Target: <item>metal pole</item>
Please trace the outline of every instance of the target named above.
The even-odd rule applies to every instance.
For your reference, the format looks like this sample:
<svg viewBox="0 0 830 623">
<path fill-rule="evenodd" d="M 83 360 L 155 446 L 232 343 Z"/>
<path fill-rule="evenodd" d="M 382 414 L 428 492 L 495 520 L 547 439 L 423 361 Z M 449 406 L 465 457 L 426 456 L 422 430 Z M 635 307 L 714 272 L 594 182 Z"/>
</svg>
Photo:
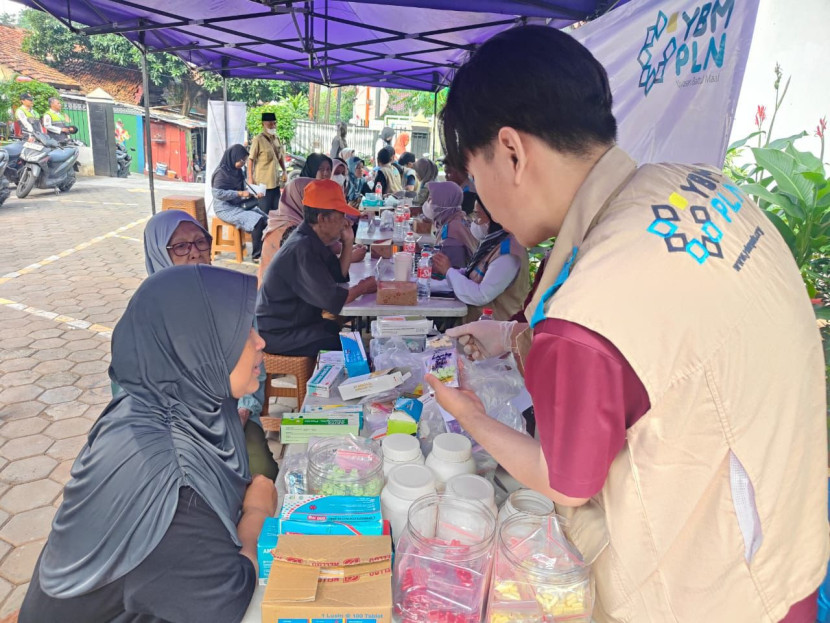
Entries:
<svg viewBox="0 0 830 623">
<path fill-rule="evenodd" d="M 435 159 L 435 153 L 436 141 L 438 140 L 437 131 L 437 99 L 438 93 L 437 90 L 434 94 L 433 124 L 432 147 L 432 156 L 433 162 Z"/>
<path fill-rule="evenodd" d="M 226 150 L 229 146 L 229 126 L 228 111 L 227 88 L 227 78 L 223 75 L 222 79 L 223 97 L 223 105 L 224 127 L 225 142 L 224 147 Z"/>
<path fill-rule="evenodd" d="M 341 120 L 341 109 L 342 91 L 342 87 L 337 87 L 336 111 L 337 122 Z"/>
<path fill-rule="evenodd" d="M 147 50 L 144 44 L 144 31 L 140 35 L 141 44 L 142 64 L 143 98 L 144 106 L 144 123 L 146 152 L 145 156 L 147 163 L 152 215 L 156 215 L 156 210 L 154 190 L 154 171 L 152 149 L 152 142 L 150 122 L 150 107 L 149 100 L 150 96 L 149 79 L 147 65 Z"/>
</svg>

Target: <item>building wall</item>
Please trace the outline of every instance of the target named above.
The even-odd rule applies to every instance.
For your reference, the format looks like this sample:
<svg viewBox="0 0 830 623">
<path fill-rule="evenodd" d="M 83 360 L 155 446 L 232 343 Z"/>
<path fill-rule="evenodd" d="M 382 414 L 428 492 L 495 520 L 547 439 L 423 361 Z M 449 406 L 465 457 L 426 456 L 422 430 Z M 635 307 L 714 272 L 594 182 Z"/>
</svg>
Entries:
<svg viewBox="0 0 830 623">
<path fill-rule="evenodd" d="M 784 77 L 781 84 L 782 90 L 788 76 L 792 76 L 791 83 L 773 130 L 773 138 L 781 138 L 806 130 L 811 135 L 800 140 L 797 145 L 802 150 L 819 154 L 819 141 L 813 134 L 820 118 L 826 115 L 830 118 L 830 38 L 827 33 L 827 26 L 830 21 L 830 2 L 826 0 L 761 0 L 752 44 L 732 131 L 732 140 L 740 139 L 754 131 L 754 116 L 758 105 L 766 105 L 768 128 L 774 105 L 774 68 L 777 61 L 783 67 Z"/>
</svg>

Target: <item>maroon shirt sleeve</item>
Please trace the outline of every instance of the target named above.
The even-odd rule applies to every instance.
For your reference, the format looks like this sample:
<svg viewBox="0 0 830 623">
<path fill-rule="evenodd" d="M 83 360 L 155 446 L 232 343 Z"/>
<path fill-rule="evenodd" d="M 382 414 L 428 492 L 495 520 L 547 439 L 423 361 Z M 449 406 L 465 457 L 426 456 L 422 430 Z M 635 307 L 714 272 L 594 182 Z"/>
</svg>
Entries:
<svg viewBox="0 0 830 623">
<path fill-rule="evenodd" d="M 578 324 L 558 319 L 547 319 L 536 325 L 532 346 L 525 365 L 526 386 L 532 396 L 539 436 L 548 467 L 550 487 L 570 497 L 588 498 L 598 493 L 604 484 L 612 461 L 623 447 L 627 429 L 649 410 L 650 404 L 645 387 L 621 353 L 604 337 Z"/>
</svg>

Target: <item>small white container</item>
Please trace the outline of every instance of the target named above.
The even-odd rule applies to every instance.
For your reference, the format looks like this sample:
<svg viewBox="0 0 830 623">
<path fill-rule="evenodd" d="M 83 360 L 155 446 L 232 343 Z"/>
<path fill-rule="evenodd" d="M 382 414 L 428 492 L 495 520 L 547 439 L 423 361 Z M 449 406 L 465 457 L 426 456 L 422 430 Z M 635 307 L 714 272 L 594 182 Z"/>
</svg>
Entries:
<svg viewBox="0 0 830 623">
<path fill-rule="evenodd" d="M 511 493 L 503 504 L 498 514 L 498 519 L 499 525 L 509 517 L 519 513 L 542 516 L 551 514 L 555 512 L 554 504 L 550 499 L 539 493 L 530 489 L 520 489 Z"/>
<path fill-rule="evenodd" d="M 472 445 L 469 439 L 463 435 L 456 433 L 444 433 L 435 437 L 432 449 L 424 464 L 431 469 L 435 475 L 438 491 L 442 492 L 447 481 L 455 476 L 463 474 L 473 474 L 476 470 L 475 463 L 472 457 Z"/>
<path fill-rule="evenodd" d="M 415 500 L 425 495 L 436 493 L 436 484 L 433 472 L 423 465 L 413 464 L 395 466 L 389 474 L 387 483 L 380 495 L 382 517 L 390 522 L 393 540 L 396 544 L 406 527 L 409 508 Z"/>
<path fill-rule="evenodd" d="M 384 477 L 388 478 L 390 471 L 396 467 L 409 464 L 423 465 L 425 461 L 418 439 L 412 436 L 399 433 L 395 433 L 387 436 L 382 440 L 383 464 Z"/>
<path fill-rule="evenodd" d="M 492 483 L 486 479 L 476 474 L 462 474 L 453 477 L 446 484 L 446 494 L 481 502 L 490 509 L 494 516 L 498 516 L 498 509 L 495 503 L 495 491 Z"/>
</svg>

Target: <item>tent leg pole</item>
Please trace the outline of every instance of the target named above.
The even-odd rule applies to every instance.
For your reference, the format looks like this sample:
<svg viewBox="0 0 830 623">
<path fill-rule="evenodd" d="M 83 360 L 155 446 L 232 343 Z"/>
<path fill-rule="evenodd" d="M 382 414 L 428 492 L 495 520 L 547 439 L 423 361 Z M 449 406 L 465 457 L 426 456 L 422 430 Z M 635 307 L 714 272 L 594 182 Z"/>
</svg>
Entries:
<svg viewBox="0 0 830 623">
<path fill-rule="evenodd" d="M 433 125 L 432 148 L 432 160 L 435 161 L 436 155 L 436 143 L 438 139 L 437 132 L 437 97 L 438 95 L 437 91 L 434 94 Z"/>
<path fill-rule="evenodd" d="M 222 79 L 223 101 L 224 131 L 225 139 L 225 149 L 229 148 L 229 128 L 228 109 L 227 86 L 227 79 L 224 75 Z"/>
<path fill-rule="evenodd" d="M 142 76 L 143 90 L 144 112 L 144 124 L 146 151 L 146 158 L 148 169 L 148 176 L 152 214 L 156 215 L 156 209 L 154 189 L 154 167 L 152 149 L 152 142 L 150 122 L 149 85 L 149 79 L 147 65 L 147 51 L 142 41 L 141 51 L 142 53 Z"/>
<path fill-rule="evenodd" d="M 336 111 L 337 122 L 341 121 L 341 111 L 342 91 L 342 87 L 337 87 Z"/>
</svg>

